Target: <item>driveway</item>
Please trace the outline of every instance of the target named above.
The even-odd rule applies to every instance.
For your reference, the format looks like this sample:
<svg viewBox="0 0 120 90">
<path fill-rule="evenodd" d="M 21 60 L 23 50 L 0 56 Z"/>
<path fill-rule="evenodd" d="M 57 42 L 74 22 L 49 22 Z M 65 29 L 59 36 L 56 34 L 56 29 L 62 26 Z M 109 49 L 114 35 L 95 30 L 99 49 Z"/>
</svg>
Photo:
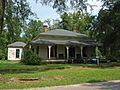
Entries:
<svg viewBox="0 0 120 90">
<path fill-rule="evenodd" d="M 61 86 L 48 87 L 38 88 L 24 89 L 22 90 L 120 90 L 120 80 L 115 80 L 106 82 L 90 83 L 80 84 L 75 85 Z"/>
</svg>

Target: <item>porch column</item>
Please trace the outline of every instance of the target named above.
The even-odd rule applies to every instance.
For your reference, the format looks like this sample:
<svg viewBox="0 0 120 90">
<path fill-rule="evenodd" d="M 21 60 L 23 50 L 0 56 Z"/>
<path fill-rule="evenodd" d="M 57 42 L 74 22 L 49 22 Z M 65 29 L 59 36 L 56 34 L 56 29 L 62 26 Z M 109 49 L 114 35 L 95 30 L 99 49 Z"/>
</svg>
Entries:
<svg viewBox="0 0 120 90">
<path fill-rule="evenodd" d="M 51 47 L 53 46 L 48 46 L 49 51 L 48 54 L 48 58 L 51 59 Z"/>
<path fill-rule="evenodd" d="M 95 50 L 97 63 L 99 66 L 99 50 L 97 45 Z"/>
<path fill-rule="evenodd" d="M 97 59 L 98 57 L 98 46 L 96 46 L 95 50 L 96 56 Z"/>
<path fill-rule="evenodd" d="M 69 46 L 66 46 L 67 52 L 67 59 L 69 59 Z"/>
<path fill-rule="evenodd" d="M 81 58 L 83 58 L 83 46 L 80 47 L 81 51 Z"/>
<path fill-rule="evenodd" d="M 29 44 L 29 49 L 31 49 L 31 44 Z"/>
</svg>

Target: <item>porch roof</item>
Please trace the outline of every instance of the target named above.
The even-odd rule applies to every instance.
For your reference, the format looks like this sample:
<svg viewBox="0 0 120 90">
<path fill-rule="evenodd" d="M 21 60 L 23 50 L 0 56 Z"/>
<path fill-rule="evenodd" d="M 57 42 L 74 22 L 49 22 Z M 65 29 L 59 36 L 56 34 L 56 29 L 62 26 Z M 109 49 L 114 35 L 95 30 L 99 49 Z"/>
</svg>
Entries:
<svg viewBox="0 0 120 90">
<path fill-rule="evenodd" d="M 48 40 L 42 39 L 39 39 L 32 41 L 29 43 L 38 44 L 48 45 L 55 44 L 51 42 Z"/>
<path fill-rule="evenodd" d="M 30 42 L 34 44 L 49 45 L 77 45 L 90 46 L 99 46 L 99 44 L 94 42 L 82 42 L 74 40 L 75 41 L 65 40 L 47 40 L 43 39 L 40 39 Z"/>
</svg>

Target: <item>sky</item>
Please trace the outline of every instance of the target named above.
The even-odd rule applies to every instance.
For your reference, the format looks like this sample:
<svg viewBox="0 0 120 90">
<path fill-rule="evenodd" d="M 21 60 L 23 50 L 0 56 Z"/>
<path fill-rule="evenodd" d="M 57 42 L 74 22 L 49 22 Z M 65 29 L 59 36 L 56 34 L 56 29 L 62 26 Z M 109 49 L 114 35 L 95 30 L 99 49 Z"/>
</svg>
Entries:
<svg viewBox="0 0 120 90">
<path fill-rule="evenodd" d="M 56 10 L 51 7 L 47 6 L 43 6 L 38 2 L 37 4 L 35 0 L 26 0 L 29 2 L 31 10 L 35 13 L 36 13 L 37 16 L 42 22 L 48 19 L 52 20 L 53 19 L 59 19 L 59 17 L 60 19 L 59 14 L 57 14 Z M 101 2 L 97 2 L 97 0 L 88 0 L 89 2 L 88 3 L 92 5 L 96 5 L 94 8 L 93 6 L 94 10 L 92 12 L 93 15 L 97 15 L 97 14 L 99 11 L 101 7 L 102 3 Z M 90 12 L 90 8 L 88 11 Z"/>
</svg>

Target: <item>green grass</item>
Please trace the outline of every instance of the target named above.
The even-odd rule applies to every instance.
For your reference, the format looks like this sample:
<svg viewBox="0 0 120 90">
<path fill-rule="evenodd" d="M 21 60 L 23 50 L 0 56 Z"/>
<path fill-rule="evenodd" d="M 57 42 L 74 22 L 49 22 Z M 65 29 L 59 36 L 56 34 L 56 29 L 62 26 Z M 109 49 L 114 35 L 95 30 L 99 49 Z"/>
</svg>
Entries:
<svg viewBox="0 0 120 90">
<path fill-rule="evenodd" d="M 104 68 L 94 69 L 96 68 L 77 68 L 73 67 L 73 68 L 71 67 L 70 69 L 60 70 L 56 70 L 40 71 L 36 71 L 22 72 L 6 73 L 1 73 L 0 76 L 1 77 L 0 84 L 0 89 L 14 89 L 12 88 L 16 89 L 25 88 L 42 87 L 49 86 L 68 85 L 73 84 L 88 83 L 104 81 L 120 79 L 120 67 L 106 68 L 102 69 Z M 50 78 L 50 79 L 43 81 L 27 83 L 19 83 L 15 82 L 14 84 L 14 82 L 8 83 L 6 82 L 9 82 L 11 78 L 15 77 L 18 78 L 40 78 L 42 77 L 47 78 L 51 77 L 55 77 L 57 76 L 62 76 L 63 78 L 59 80 L 59 79 Z"/>
<path fill-rule="evenodd" d="M 45 68 L 52 67 L 50 68 L 57 67 L 72 67 L 67 69 L 61 70 L 55 70 L 37 71 L 32 71 L 20 72 L 4 73 L 0 73 L 0 89 L 19 89 L 26 88 L 41 87 L 50 86 L 67 85 L 73 84 L 88 83 L 99 82 L 104 81 L 115 80 L 120 79 L 120 67 L 116 67 L 102 68 L 81 68 L 78 66 L 85 66 L 85 64 L 52 64 L 36 66 L 32 66 L 20 64 L 17 62 L 0 61 L 0 68 L 4 69 L 7 68 L 27 68 L 38 67 Z M 47 80 L 44 80 L 36 82 L 26 82 L 22 83 L 18 82 L 10 82 L 11 78 L 14 78 L 12 77 L 21 78 L 47 78 Z M 56 76 L 60 76 L 63 78 L 61 79 L 55 79 Z M 92 66 L 88 64 L 87 64 L 87 66 Z M 9 82 L 11 83 L 8 83 Z"/>
<path fill-rule="evenodd" d="M 0 61 L 0 69 L 11 69 L 24 68 L 48 68 L 61 67 L 62 67 L 66 65 L 55 65 L 57 64 L 53 65 L 55 64 L 51 64 L 37 65 L 25 65 L 21 63 L 18 62 L 20 61 Z"/>
<path fill-rule="evenodd" d="M 25 65 L 21 63 L 18 62 L 20 61 L 6 61 L 8 60 L 2 61 L 1 59 L 0 64 L 0 69 L 11 69 L 24 68 L 52 68 L 61 67 L 65 67 L 78 66 L 95 66 L 97 65 L 85 64 L 51 64 L 37 65 Z"/>
</svg>

